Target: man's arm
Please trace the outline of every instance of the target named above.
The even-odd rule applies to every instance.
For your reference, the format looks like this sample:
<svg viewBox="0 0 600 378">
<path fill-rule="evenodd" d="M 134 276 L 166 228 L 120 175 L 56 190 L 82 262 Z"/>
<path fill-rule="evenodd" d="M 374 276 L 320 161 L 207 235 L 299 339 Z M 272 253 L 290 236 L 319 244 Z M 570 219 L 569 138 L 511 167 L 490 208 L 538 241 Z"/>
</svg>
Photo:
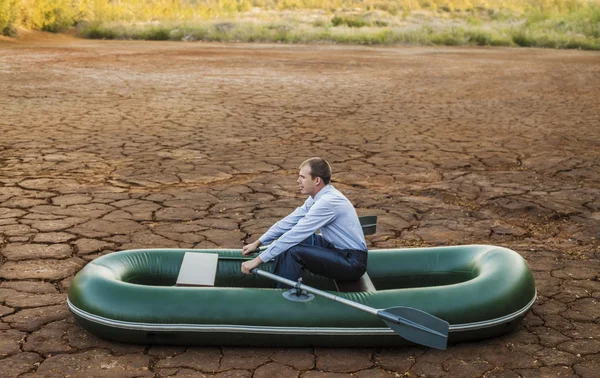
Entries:
<svg viewBox="0 0 600 378">
<path fill-rule="evenodd" d="M 266 245 L 270 243 L 274 240 L 290 230 L 307 214 L 313 202 L 313 199 L 309 197 L 303 204 L 297 208 L 290 214 L 276 223 L 265 233 L 258 239 L 262 245 Z"/>
<path fill-rule="evenodd" d="M 313 202 L 313 200 L 309 197 L 304 203 L 303 205 L 297 208 L 290 214 L 275 224 L 264 234 L 258 239 L 252 243 L 243 246 L 242 251 L 242 255 L 249 255 L 258 249 L 261 245 L 265 245 L 271 242 L 291 229 L 307 214 Z"/>
<path fill-rule="evenodd" d="M 336 215 L 335 208 L 325 201 L 320 201 L 313 205 L 305 216 L 299 220 L 295 226 L 285 233 L 258 256 L 263 262 L 270 260 L 279 254 L 300 243 L 313 234 L 322 227 L 328 224 L 335 219 Z"/>
</svg>

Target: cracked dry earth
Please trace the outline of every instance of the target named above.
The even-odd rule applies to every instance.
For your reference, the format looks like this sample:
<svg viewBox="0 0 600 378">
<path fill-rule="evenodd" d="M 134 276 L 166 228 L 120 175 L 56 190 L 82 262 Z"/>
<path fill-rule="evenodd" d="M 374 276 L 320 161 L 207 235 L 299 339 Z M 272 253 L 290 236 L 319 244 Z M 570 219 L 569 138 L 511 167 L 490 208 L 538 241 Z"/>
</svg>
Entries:
<svg viewBox="0 0 600 378">
<path fill-rule="evenodd" d="M 433 48 L 407 47 L 390 48 L 86 41 L 59 36 L 0 44 L 0 377 L 376 377 L 599 377 L 600 365 L 600 82 L 600 53 L 526 49 Z M 78 328 L 64 303 L 71 279 L 89 260 L 116 250 L 150 247 L 207 248 L 241 248 L 304 200 L 294 192 L 298 163 L 315 154 L 329 159 L 334 169 L 334 184 L 348 195 L 361 215 L 379 214 L 378 234 L 369 237 L 369 248 L 485 243 L 510 247 L 524 256 L 535 274 L 539 298 L 517 332 L 489 340 L 453 345 L 445 352 L 420 347 L 388 349 L 177 347 L 125 345 L 101 340 Z"/>
</svg>

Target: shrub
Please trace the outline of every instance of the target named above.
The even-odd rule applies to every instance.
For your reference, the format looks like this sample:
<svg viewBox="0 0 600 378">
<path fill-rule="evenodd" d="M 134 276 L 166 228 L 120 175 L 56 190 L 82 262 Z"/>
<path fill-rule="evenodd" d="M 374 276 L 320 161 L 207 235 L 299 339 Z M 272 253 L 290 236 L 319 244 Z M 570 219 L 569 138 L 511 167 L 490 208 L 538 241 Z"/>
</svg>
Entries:
<svg viewBox="0 0 600 378">
<path fill-rule="evenodd" d="M 179 29 L 176 29 L 169 31 L 168 35 L 168 39 L 170 40 L 177 41 L 184 40 L 186 36 L 186 35 L 185 31 L 182 30 L 178 28 Z"/>
<path fill-rule="evenodd" d="M 362 19 L 355 16 L 337 16 L 337 15 L 332 18 L 331 22 L 334 27 L 339 26 L 345 25 L 349 27 L 358 28 L 364 27 L 365 26 L 369 26 L 369 23 Z"/>
<path fill-rule="evenodd" d="M 469 42 L 480 46 L 488 46 L 492 44 L 492 40 L 493 38 L 491 33 L 479 30 L 475 30 L 477 31 L 468 31 L 464 34 Z"/>
<path fill-rule="evenodd" d="M 530 33 L 523 29 L 518 29 L 512 33 L 512 39 L 515 44 L 519 46 L 526 47 L 533 47 L 534 45 L 534 41 Z"/>
<path fill-rule="evenodd" d="M 22 21 L 24 25 L 30 28 L 53 32 L 60 32 L 66 30 L 75 24 L 75 18 L 77 13 L 76 9 L 73 5 L 71 0 L 23 0 Z"/>
<path fill-rule="evenodd" d="M 598 41 L 592 41 L 585 39 L 576 39 L 568 41 L 565 45 L 564 48 L 572 49 L 593 50 L 600 50 L 600 42 Z"/>
<path fill-rule="evenodd" d="M 195 28 L 191 30 L 190 30 L 186 36 L 187 40 L 206 40 L 208 35 L 209 35 L 209 30 L 206 28 Z"/>
<path fill-rule="evenodd" d="M 16 32 L 14 27 L 17 20 L 19 5 L 19 0 L 0 0 L 0 34 L 5 35 L 12 35 Z"/>
<path fill-rule="evenodd" d="M 504 36 L 493 35 L 490 44 L 492 46 L 512 46 L 514 45 L 512 40 L 510 37 L 503 35 Z"/>
<path fill-rule="evenodd" d="M 454 33 L 450 33 L 446 32 L 447 33 L 439 33 L 431 35 L 430 38 L 431 43 L 436 45 L 457 46 L 464 44 L 464 40 L 458 35 Z"/>
<path fill-rule="evenodd" d="M 314 21 L 313 20 L 312 26 L 315 27 L 319 28 L 320 27 L 325 27 L 329 26 L 329 20 L 325 18 L 320 18 Z"/>
<path fill-rule="evenodd" d="M 104 28 L 100 23 L 96 23 L 89 24 L 79 32 L 80 36 L 91 39 L 116 39 L 117 35 L 115 30 L 111 28 Z"/>
<path fill-rule="evenodd" d="M 226 33 L 234 29 L 235 25 L 231 22 L 220 22 L 222 23 L 217 23 L 213 26 L 215 30 L 219 33 Z"/>
<path fill-rule="evenodd" d="M 170 39 L 170 32 L 171 32 L 170 28 L 165 27 L 161 26 L 155 26 L 147 29 L 142 32 L 139 39 L 147 40 L 162 41 Z"/>
</svg>

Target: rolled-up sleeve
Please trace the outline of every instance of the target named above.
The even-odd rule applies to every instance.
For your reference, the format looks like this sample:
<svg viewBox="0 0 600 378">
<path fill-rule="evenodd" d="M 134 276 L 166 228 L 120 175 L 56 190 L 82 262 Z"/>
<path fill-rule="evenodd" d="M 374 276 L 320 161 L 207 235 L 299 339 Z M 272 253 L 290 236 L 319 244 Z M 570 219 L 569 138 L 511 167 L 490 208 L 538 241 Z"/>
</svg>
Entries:
<svg viewBox="0 0 600 378">
<path fill-rule="evenodd" d="M 300 243 L 313 234 L 322 227 L 328 224 L 334 220 L 336 216 L 336 210 L 325 201 L 317 201 L 308 211 L 305 215 L 298 220 L 295 225 L 283 233 L 280 238 L 273 242 L 259 257 L 265 262 L 270 260 L 279 254 Z M 270 230 L 265 235 L 269 234 Z"/>
</svg>

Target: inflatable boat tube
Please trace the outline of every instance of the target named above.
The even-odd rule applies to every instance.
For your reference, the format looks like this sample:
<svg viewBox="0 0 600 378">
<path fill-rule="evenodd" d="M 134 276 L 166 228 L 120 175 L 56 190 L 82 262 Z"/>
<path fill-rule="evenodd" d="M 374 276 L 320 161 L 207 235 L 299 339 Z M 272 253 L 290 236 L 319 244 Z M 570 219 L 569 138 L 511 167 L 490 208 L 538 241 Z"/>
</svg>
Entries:
<svg viewBox="0 0 600 378">
<path fill-rule="evenodd" d="M 249 257 L 242 256 L 240 250 L 143 249 L 110 253 L 90 262 L 73 278 L 68 295 L 68 305 L 79 324 L 93 334 L 106 339 L 128 343 L 188 345 L 287 346 L 398 346 L 411 344 L 385 325 L 378 317 L 322 297 L 317 297 L 307 302 L 291 302 L 281 295 L 286 290 L 274 288 L 275 282 L 261 276 L 241 274 L 240 264 Z M 450 323 L 449 342 L 484 339 L 511 331 L 527 313 L 536 299 L 536 290 L 532 275 L 524 259 L 517 253 L 506 248 L 486 245 L 467 245 L 446 247 L 370 250 L 368 260 L 368 274 L 376 290 L 364 292 L 335 292 L 335 295 L 372 307 L 382 309 L 398 306 L 412 307 L 430 313 Z M 175 285 L 185 252 L 219 254 L 215 287 L 183 287 Z M 303 283 L 324 290 L 332 290 L 331 280 L 309 274 Z M 272 264 L 266 263 L 260 268 L 270 272 Z"/>
</svg>

